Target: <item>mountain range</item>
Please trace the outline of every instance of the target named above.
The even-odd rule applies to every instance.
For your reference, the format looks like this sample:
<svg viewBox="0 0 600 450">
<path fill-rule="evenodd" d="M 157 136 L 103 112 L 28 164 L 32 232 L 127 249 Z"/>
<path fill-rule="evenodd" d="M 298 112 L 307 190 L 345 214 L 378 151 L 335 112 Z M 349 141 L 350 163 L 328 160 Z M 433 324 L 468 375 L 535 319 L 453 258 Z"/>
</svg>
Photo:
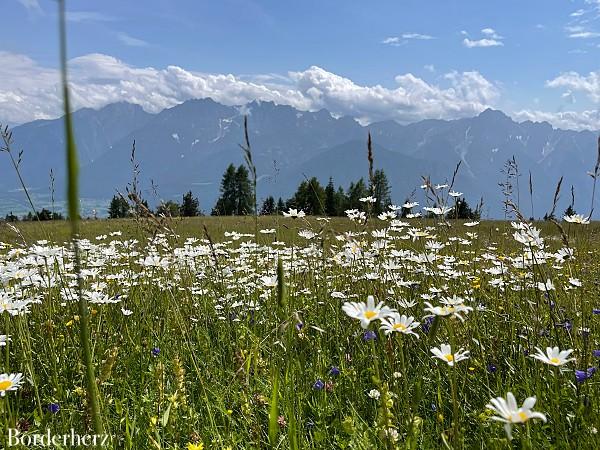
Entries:
<svg viewBox="0 0 600 450">
<path fill-rule="evenodd" d="M 533 215 L 540 217 L 550 208 L 557 181 L 564 176 L 559 213 L 571 202 L 571 185 L 575 194 L 575 209 L 582 213 L 589 211 L 593 179 L 585 174 L 594 168 L 597 157 L 597 132 L 554 129 L 549 123 L 516 122 L 500 111 L 488 109 L 475 117 L 453 120 L 427 120 L 405 125 L 390 121 L 362 125 L 350 117 L 335 117 L 326 110 L 307 112 L 269 102 L 255 102 L 235 107 L 222 105 L 210 99 L 190 100 L 156 114 L 147 113 L 140 106 L 127 103 L 115 103 L 98 110 L 82 109 L 73 113 L 81 170 L 82 212 L 88 216 L 94 208 L 103 217 L 109 201 L 118 189 L 122 193 L 132 177 L 131 149 L 135 140 L 135 157 L 144 194 L 152 205 L 164 200 L 181 200 L 182 193 L 191 190 L 199 197 L 201 208 L 209 213 L 217 198 L 221 177 L 228 164 L 242 164 L 243 120 L 247 116 L 253 157 L 258 173 L 258 197 L 290 197 L 303 178 L 315 176 L 325 185 L 332 176 L 336 185 L 348 186 L 350 182 L 368 176 L 366 143 L 368 131 L 372 134 L 375 168 L 384 168 L 392 187 L 392 199 L 398 204 L 410 197 L 424 204 L 421 176 L 429 176 L 433 184 L 450 181 L 457 163 L 462 162 L 454 185 L 473 206 L 483 196 L 485 217 L 502 217 L 502 190 L 498 184 L 507 178 L 502 171 L 507 160 L 515 158 L 521 175 L 513 181 L 515 203 L 518 199 L 525 215 L 532 216 L 529 189 L 529 172 L 533 187 Z M 62 119 L 35 121 L 14 127 L 13 134 L 15 156 L 22 149 L 20 171 L 38 207 L 50 207 L 52 193 L 50 171 L 54 174 L 54 196 L 58 210 L 65 196 L 64 132 Z M 25 198 L 8 155 L 0 154 L 0 214 L 11 212 L 21 214 L 27 211 Z"/>
</svg>

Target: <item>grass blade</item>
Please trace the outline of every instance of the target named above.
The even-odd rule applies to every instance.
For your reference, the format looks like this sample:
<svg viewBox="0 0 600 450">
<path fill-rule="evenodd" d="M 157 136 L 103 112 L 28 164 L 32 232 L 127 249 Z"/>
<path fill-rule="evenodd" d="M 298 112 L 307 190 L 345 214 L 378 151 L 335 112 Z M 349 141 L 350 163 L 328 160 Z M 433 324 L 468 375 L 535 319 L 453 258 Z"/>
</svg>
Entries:
<svg viewBox="0 0 600 450">
<path fill-rule="evenodd" d="M 90 342 L 89 320 L 87 302 L 83 295 L 80 255 L 78 240 L 79 236 L 79 213 L 78 170 L 77 152 L 73 129 L 70 104 L 67 72 L 65 0 L 59 0 L 60 46 L 61 71 L 65 130 L 68 192 L 67 193 L 69 219 L 71 230 L 71 238 L 74 249 L 75 263 L 75 271 L 77 275 L 78 305 L 80 320 L 80 342 L 82 349 L 86 371 L 86 383 L 88 403 L 91 413 L 93 430 L 98 435 L 103 434 L 103 429 L 100 411 L 99 398 L 95 377 Z"/>
</svg>

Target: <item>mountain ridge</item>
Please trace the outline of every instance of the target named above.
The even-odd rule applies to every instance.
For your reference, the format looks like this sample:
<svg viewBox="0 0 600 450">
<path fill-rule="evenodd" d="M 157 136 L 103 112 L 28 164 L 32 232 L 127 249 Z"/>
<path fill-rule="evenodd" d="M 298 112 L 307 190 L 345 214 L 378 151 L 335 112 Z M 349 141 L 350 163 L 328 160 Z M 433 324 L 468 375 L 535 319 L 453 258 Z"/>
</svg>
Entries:
<svg viewBox="0 0 600 450">
<path fill-rule="evenodd" d="M 222 172 L 229 163 L 242 164 L 243 160 L 239 145 L 243 140 L 243 116 L 248 115 L 250 139 L 259 176 L 258 195 L 289 196 L 294 192 L 301 172 L 308 176 L 319 174 L 325 184 L 330 175 L 345 182 L 347 173 L 367 175 L 366 152 L 363 163 L 359 160 L 357 142 L 366 143 L 367 133 L 371 132 L 376 147 L 375 164 L 384 160 L 387 174 L 398 171 L 403 177 L 391 176 L 394 202 L 402 202 L 410 193 L 402 180 L 427 175 L 423 170 L 430 169 L 435 177 L 450 177 L 457 162 L 462 161 L 456 188 L 472 190 L 465 193 L 473 203 L 483 196 L 493 217 L 501 216 L 500 172 L 506 160 L 515 156 L 523 174 L 533 173 L 535 184 L 542 192 L 534 193 L 534 202 L 541 203 L 540 213 L 547 207 L 549 194 L 560 176 L 565 176 L 565 186 L 574 185 L 579 199 L 590 195 L 591 184 L 584 174 L 594 166 L 596 154 L 596 136 L 593 132 L 556 129 L 546 122 L 515 121 L 501 111 L 489 108 L 474 117 L 451 120 L 429 119 L 406 125 L 391 121 L 376 122 L 365 127 L 349 116 L 334 117 L 325 109 L 314 112 L 300 111 L 290 106 L 258 101 L 239 106 L 225 106 L 211 99 L 193 99 L 154 114 L 145 112 L 140 106 L 124 102 L 108 105 L 100 109 L 82 109 L 73 113 L 77 143 L 80 151 L 82 198 L 98 200 L 99 208 L 119 189 L 123 190 L 131 178 L 131 150 L 134 139 L 144 187 L 147 195 L 151 195 L 150 180 L 158 187 L 159 196 L 153 200 L 175 199 L 189 189 L 197 191 L 204 210 L 209 210 L 216 199 Z M 62 119 L 26 123 L 14 128 L 15 149 L 25 149 L 21 166 L 25 180 L 42 203 L 48 201 L 48 173 L 52 167 L 56 177 L 55 196 L 61 200 L 64 186 Z M 0 214 L 5 214 L 15 203 L 17 185 L 15 175 L 0 178 Z M 0 161 L 2 173 L 11 172 L 7 161 Z M 276 179 L 278 174 L 285 174 L 276 184 L 266 181 Z M 334 165 L 332 154 L 341 160 Z"/>
</svg>

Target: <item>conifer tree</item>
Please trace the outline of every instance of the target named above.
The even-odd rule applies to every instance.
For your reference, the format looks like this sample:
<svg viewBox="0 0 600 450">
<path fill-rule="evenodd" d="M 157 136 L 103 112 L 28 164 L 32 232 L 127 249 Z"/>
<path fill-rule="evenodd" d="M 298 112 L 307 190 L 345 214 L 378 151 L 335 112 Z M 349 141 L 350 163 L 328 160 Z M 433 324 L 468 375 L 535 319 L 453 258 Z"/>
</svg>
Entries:
<svg viewBox="0 0 600 450">
<path fill-rule="evenodd" d="M 237 201 L 236 198 L 237 195 L 236 190 L 236 170 L 234 165 L 230 164 L 226 169 L 223 175 L 221 183 L 220 192 L 221 194 L 212 212 L 212 215 L 226 216 L 235 214 Z"/>
<path fill-rule="evenodd" d="M 329 181 L 325 189 L 325 212 L 327 216 L 333 216 L 337 215 L 337 202 L 336 193 L 333 181 L 334 180 L 330 177 Z"/>
<path fill-rule="evenodd" d="M 199 207 L 199 203 L 198 198 L 194 197 L 191 191 L 189 191 L 182 197 L 182 203 L 180 208 L 181 216 L 186 217 L 194 217 L 200 215 Z"/>
<path fill-rule="evenodd" d="M 375 203 L 373 205 L 373 214 L 377 215 L 387 210 L 388 206 L 392 204 L 391 199 L 391 189 L 387 177 L 382 168 L 374 171 L 373 180 L 373 186 L 371 191 L 376 199 Z"/>
<path fill-rule="evenodd" d="M 302 181 L 293 197 L 288 202 L 288 208 L 295 208 L 303 210 L 307 215 L 321 215 L 324 213 L 325 191 L 315 176 L 309 180 Z"/>
<path fill-rule="evenodd" d="M 349 187 L 347 196 L 348 198 L 348 209 L 355 209 L 364 210 L 364 204 L 360 202 L 360 198 L 368 197 L 369 191 L 365 183 L 363 177 L 355 183 L 351 182 Z"/>
<path fill-rule="evenodd" d="M 282 213 L 285 209 L 285 204 L 282 198 L 280 196 L 277 203 L 276 210 L 277 214 L 282 214 Z"/>
<path fill-rule="evenodd" d="M 276 211 L 276 207 L 274 197 L 270 196 L 265 199 L 261 208 L 260 214 L 263 215 L 271 215 L 275 213 Z"/>
<path fill-rule="evenodd" d="M 240 164 L 235 174 L 235 190 L 236 194 L 235 199 L 235 215 L 242 215 L 253 214 L 254 210 L 254 202 L 252 185 L 250 181 L 248 169 L 244 166 Z"/>
<path fill-rule="evenodd" d="M 109 218 L 124 218 L 129 216 L 130 210 L 130 206 L 128 202 L 124 198 L 119 195 L 114 195 L 110 203 L 108 211 Z"/>
</svg>

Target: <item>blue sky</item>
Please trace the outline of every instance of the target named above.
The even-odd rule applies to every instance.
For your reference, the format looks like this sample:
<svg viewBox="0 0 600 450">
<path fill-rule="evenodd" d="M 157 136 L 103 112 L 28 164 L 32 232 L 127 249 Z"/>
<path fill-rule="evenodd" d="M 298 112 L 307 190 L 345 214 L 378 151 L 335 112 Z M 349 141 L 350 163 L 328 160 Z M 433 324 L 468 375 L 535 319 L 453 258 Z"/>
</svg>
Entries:
<svg viewBox="0 0 600 450">
<path fill-rule="evenodd" d="M 388 119 L 409 122 L 426 118 L 451 118 L 471 116 L 488 106 L 504 110 L 517 119 L 548 120 L 559 127 L 600 129 L 600 57 L 600 0 L 412 1 L 280 1 L 239 0 L 203 1 L 71 1 L 66 2 L 69 13 L 69 47 L 76 106 L 98 107 L 117 100 L 133 101 L 154 112 L 193 97 L 210 96 L 223 103 L 238 104 L 256 98 L 290 104 L 301 109 L 327 108 L 335 114 L 351 114 L 363 122 Z M 61 109 L 56 91 L 57 37 L 56 1 L 50 0 L 9 0 L 3 7 L 3 26 L 0 30 L 0 121 L 12 123 L 57 116 Z"/>
</svg>

